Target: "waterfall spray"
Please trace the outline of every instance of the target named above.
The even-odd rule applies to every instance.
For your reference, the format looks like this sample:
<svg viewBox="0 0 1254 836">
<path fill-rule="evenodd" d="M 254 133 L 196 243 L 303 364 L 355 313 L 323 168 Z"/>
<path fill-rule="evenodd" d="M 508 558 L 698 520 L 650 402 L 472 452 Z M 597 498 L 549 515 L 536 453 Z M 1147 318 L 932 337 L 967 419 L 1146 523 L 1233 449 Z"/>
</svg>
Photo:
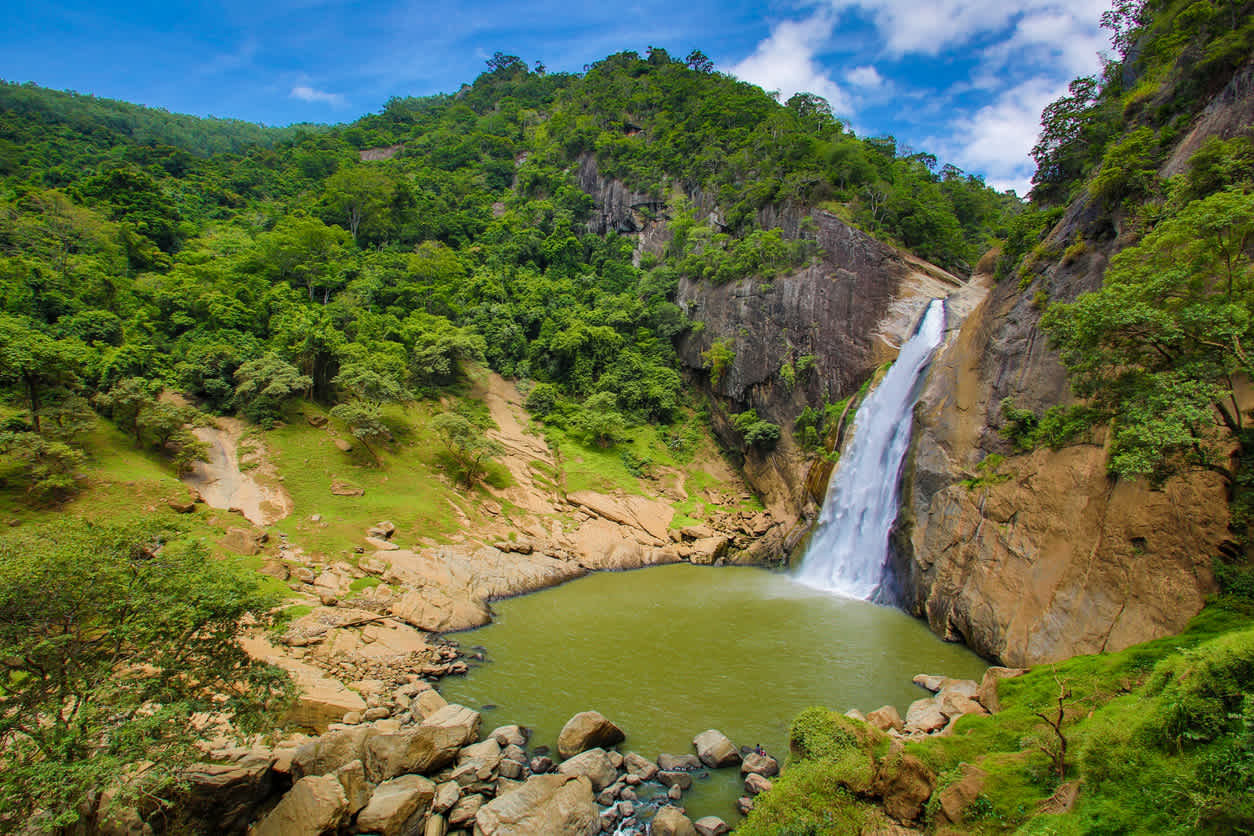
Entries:
<svg viewBox="0 0 1254 836">
<path fill-rule="evenodd" d="M 880 592 L 885 579 L 890 530 L 899 508 L 898 482 L 901 468 L 910 439 L 913 407 L 918 398 L 920 380 L 944 334 L 944 302 L 938 299 L 931 302 L 915 334 L 902 347 L 897 358 L 880 383 L 863 402 L 855 416 L 852 439 L 832 476 L 820 517 L 796 577 L 803 584 L 855 599 L 873 599 Z"/>
</svg>

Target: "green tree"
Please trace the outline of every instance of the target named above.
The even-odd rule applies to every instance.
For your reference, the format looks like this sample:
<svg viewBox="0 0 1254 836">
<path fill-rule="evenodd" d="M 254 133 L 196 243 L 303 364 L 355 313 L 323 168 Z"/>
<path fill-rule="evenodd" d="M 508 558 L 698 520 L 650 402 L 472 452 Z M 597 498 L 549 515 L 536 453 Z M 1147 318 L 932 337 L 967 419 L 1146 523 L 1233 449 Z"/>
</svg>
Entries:
<svg viewBox="0 0 1254 836">
<path fill-rule="evenodd" d="M 134 436 L 136 444 L 141 443 L 142 431 L 140 417 L 144 410 L 154 405 L 160 388 L 160 384 L 138 377 L 131 377 L 121 380 L 107 391 L 96 395 L 94 399 L 96 405 L 108 415 L 120 429 Z"/>
<path fill-rule="evenodd" d="M 41 432 L 41 414 L 46 400 L 60 390 L 76 390 L 79 385 L 78 371 L 82 368 L 86 359 L 85 347 L 75 341 L 55 340 L 34 328 L 23 319 L 0 312 L 0 383 L 17 384 L 19 397 L 27 408 L 35 431 Z"/>
<path fill-rule="evenodd" d="M 190 541 L 163 542 L 167 536 L 149 525 L 94 524 L 63 517 L 54 524 L 17 532 L 0 540 L 0 750 L 6 767 L 0 771 L 0 827 L 12 833 L 30 826 L 49 830 L 75 823 L 91 793 L 118 787 L 123 801 L 141 795 L 151 800 L 170 801 L 181 769 L 201 755 L 192 743 L 200 736 L 197 714 L 229 718 L 239 731 L 256 730 L 291 693 L 284 673 L 250 658 L 238 642 L 243 621 L 264 625 L 274 601 L 229 562 L 210 560 L 202 544 Z"/>
<path fill-rule="evenodd" d="M 574 422 L 579 433 L 585 442 L 604 448 L 611 447 L 625 437 L 627 421 L 618 408 L 618 399 L 613 393 L 603 391 L 591 395 L 583 402 Z"/>
<path fill-rule="evenodd" d="M 380 233 L 395 184 L 384 170 L 365 164 L 341 168 L 326 181 L 327 201 L 333 215 L 349 232 L 355 243 L 359 240 L 359 233 Z"/>
<path fill-rule="evenodd" d="M 709 371 L 711 384 L 715 389 L 720 385 L 735 359 L 735 353 L 731 341 L 724 339 L 717 339 L 711 344 L 710 348 L 700 354 L 704 367 Z"/>
<path fill-rule="evenodd" d="M 1254 360 L 1247 347 L 1254 345 L 1254 276 L 1248 248 L 1254 232 L 1254 195 L 1229 190 L 1192 203 L 1111 260 L 1101 290 L 1080 296 L 1074 303 L 1051 305 L 1043 324 L 1059 346 L 1078 395 L 1092 399 L 1098 415 L 1114 420 L 1109 468 L 1120 476 L 1163 476 L 1182 465 L 1206 466 L 1232 477 L 1223 449 L 1244 436 L 1245 419 L 1235 400 L 1239 381 L 1254 378 Z"/>
<path fill-rule="evenodd" d="M 285 402 L 309 389 L 312 382 L 310 376 L 300 374 L 296 367 L 272 354 L 243 363 L 235 372 L 236 381 L 235 401 L 249 419 L 263 425 L 281 418 Z"/>
<path fill-rule="evenodd" d="M 482 429 L 465 416 L 454 412 L 443 412 L 432 418 L 432 425 L 458 470 L 460 480 L 468 487 L 472 487 L 486 472 L 486 462 L 505 453 L 505 449 L 500 443 L 488 437 Z"/>
<path fill-rule="evenodd" d="M 369 442 L 370 439 L 381 440 L 390 437 L 390 433 L 382 420 L 382 410 L 378 404 L 363 400 L 354 400 L 347 403 L 338 404 L 331 409 L 330 414 L 347 425 L 350 431 L 363 445 L 375 460 L 376 465 L 381 464 L 381 459 Z"/>
<path fill-rule="evenodd" d="M 22 489 L 35 505 L 65 501 L 81 488 L 86 457 L 83 451 L 64 442 L 50 439 L 37 433 L 21 432 L 0 432 L 0 484 L 12 484 Z"/>
</svg>

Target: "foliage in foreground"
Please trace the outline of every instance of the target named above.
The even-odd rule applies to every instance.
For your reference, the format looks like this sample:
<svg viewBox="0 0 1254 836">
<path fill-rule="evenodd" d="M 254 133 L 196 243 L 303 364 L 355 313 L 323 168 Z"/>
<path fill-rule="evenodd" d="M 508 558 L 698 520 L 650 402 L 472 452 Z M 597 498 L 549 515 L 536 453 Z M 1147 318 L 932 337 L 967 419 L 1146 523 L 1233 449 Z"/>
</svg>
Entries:
<svg viewBox="0 0 1254 836">
<path fill-rule="evenodd" d="M 1183 634 L 1142 644 L 1117 653 L 1080 657 L 1053 665 L 1039 665 L 1025 676 L 1000 682 L 1001 713 L 987 717 L 968 716 L 959 721 L 953 733 L 906 745 L 906 750 L 936 772 L 939 788 L 958 778 L 964 764 L 975 764 L 987 774 L 982 790 L 950 832 L 1060 834 L 1160 833 L 1170 834 L 1250 832 L 1254 825 L 1254 662 L 1254 630 L 1249 601 L 1227 597 L 1203 611 Z M 883 814 L 866 800 L 871 773 L 892 759 L 872 744 L 878 732 L 824 708 L 804 711 L 793 724 L 790 763 L 738 832 L 752 836 L 854 832 Z M 1041 807 L 1065 780 L 1079 782 L 1079 799 L 1067 813 L 1043 813 Z M 1064 707 L 1061 731 L 1068 744 L 1060 757 L 1057 735 L 1047 723 L 1062 702 Z M 929 826 L 939 825 L 935 793 L 923 817 Z"/>
<path fill-rule="evenodd" d="M 239 731 L 257 730 L 286 700 L 290 688 L 283 672 L 250 659 L 238 642 L 242 622 L 263 624 L 272 601 L 228 563 L 212 560 L 199 542 L 168 539 L 170 533 L 145 525 L 94 524 L 67 518 L 50 525 L 24 529 L 0 539 L 0 756 L 0 828 L 13 833 L 29 822 L 45 829 L 70 824 L 80 818 L 79 804 L 91 794 L 116 789 L 120 800 L 143 796 L 150 803 L 162 803 L 179 784 L 179 769 L 195 758 L 196 714 L 211 713 L 231 719 Z"/>
</svg>

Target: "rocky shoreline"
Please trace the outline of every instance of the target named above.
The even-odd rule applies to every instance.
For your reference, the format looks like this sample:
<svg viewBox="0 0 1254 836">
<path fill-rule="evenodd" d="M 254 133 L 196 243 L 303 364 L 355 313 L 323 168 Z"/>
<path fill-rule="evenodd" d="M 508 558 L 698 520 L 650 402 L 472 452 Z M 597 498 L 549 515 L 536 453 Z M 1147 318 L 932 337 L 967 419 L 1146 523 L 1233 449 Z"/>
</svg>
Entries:
<svg viewBox="0 0 1254 836">
<path fill-rule="evenodd" d="M 563 726 L 554 749 L 530 745 L 528 729 L 508 724 L 482 734 L 480 712 L 446 701 L 430 683 L 412 674 L 365 712 L 351 711 L 316 738 L 296 733 L 273 745 L 220 746 L 207 752 L 211 760 L 188 772 L 189 791 L 174 817 L 197 833 L 301 836 L 368 833 L 386 836 L 519 836 L 542 833 L 677 836 L 716 836 L 731 831 L 728 823 L 713 815 L 692 821 L 682 806 L 685 793 L 712 770 L 737 768 L 745 784 L 737 809 L 748 815 L 758 794 L 770 790 L 781 763 L 758 747 L 738 746 L 714 728 L 693 737 L 693 753 L 659 755 L 652 760 L 620 746 L 627 740 L 623 729 L 594 710 L 577 713 Z M 1025 670 L 990 667 L 980 682 L 919 674 L 913 681 L 934 694 L 911 703 L 904 718 L 893 705 L 866 712 L 851 709 L 844 715 L 892 741 L 888 754 L 876 762 L 873 781 L 858 795 L 879 805 L 893 823 L 893 834 L 912 834 L 937 787 L 937 775 L 904 750 L 904 742 L 951 733 L 960 716 L 997 712 L 997 682 Z M 99 829 L 102 833 L 147 834 L 169 829 L 169 809 L 145 822 L 139 810 L 115 810 Z M 981 778 L 974 774 L 940 790 L 939 809 L 953 821 L 960 821 L 965 795 Z"/>
<path fill-rule="evenodd" d="M 718 730 L 706 730 L 693 739 L 694 754 L 660 754 L 655 760 L 617 748 L 627 737 L 619 727 L 596 711 L 581 712 L 565 723 L 553 752 L 544 746 L 528 747 L 528 730 L 516 725 L 501 726 L 481 735 L 479 711 L 446 702 L 433 688 L 417 682 L 397 689 L 393 698 L 409 703 L 400 717 L 347 716 L 318 737 L 292 736 L 276 745 L 214 751 L 218 763 L 200 764 L 188 773 L 190 789 L 180 814 L 183 821 L 199 832 L 261 836 L 309 836 L 368 833 L 384 836 L 522 836 L 526 834 L 654 834 L 658 836 L 716 836 L 730 832 L 730 825 L 713 815 L 692 821 L 680 805 L 685 793 L 710 770 L 737 768 L 744 779 L 745 795 L 738 804 L 743 813 L 751 809 L 753 796 L 769 789 L 780 763 L 760 749 L 738 748 Z M 157 832 L 133 810 L 119 811 L 101 832 L 138 834 Z"/>
</svg>

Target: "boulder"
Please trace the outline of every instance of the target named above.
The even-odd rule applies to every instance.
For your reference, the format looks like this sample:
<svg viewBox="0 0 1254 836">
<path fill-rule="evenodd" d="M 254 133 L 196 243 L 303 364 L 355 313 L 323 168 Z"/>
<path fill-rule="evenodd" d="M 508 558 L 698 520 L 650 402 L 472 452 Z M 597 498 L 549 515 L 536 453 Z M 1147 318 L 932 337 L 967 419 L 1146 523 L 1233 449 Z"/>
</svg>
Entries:
<svg viewBox="0 0 1254 836">
<path fill-rule="evenodd" d="M 939 709 L 947 718 L 953 718 L 970 714 L 988 714 L 987 710 L 977 701 L 960 693 L 943 691 L 935 698 Z"/>
<path fill-rule="evenodd" d="M 872 786 L 872 792 L 883 799 L 882 803 L 887 813 L 895 819 L 908 822 L 919 818 L 936 785 L 936 775 L 916 757 L 901 751 L 898 743 L 899 750 L 883 759 L 880 764 Z"/>
<path fill-rule="evenodd" d="M 642 756 L 634 752 L 628 752 L 623 757 L 623 766 L 630 775 L 636 776 L 643 780 L 650 780 L 658 773 L 658 766 Z"/>
<path fill-rule="evenodd" d="M 432 689 L 420 693 L 410 701 L 410 712 L 416 718 L 422 720 L 434 714 L 449 704 L 436 690 Z"/>
<path fill-rule="evenodd" d="M 753 809 L 754 805 L 754 801 L 751 797 L 743 796 L 737 800 L 736 805 L 737 811 L 744 816 L 748 816 Z"/>
<path fill-rule="evenodd" d="M 699 836 L 724 836 L 730 832 L 731 828 L 720 818 L 716 816 L 706 816 L 699 819 L 693 823 L 696 831 Z"/>
<path fill-rule="evenodd" d="M 459 799 L 461 794 L 461 787 L 454 781 L 446 781 L 437 785 L 432 807 L 435 812 L 443 814 L 453 807 Z"/>
<path fill-rule="evenodd" d="M 998 682 L 1002 679 L 1019 677 L 1028 672 L 1023 668 L 1012 668 L 997 666 L 992 666 L 985 671 L 975 697 L 990 713 L 996 713 L 1001 710 L 997 694 Z"/>
<path fill-rule="evenodd" d="M 367 536 L 387 540 L 392 538 L 396 531 L 396 525 L 390 521 L 382 521 L 370 527 L 367 531 Z"/>
<path fill-rule="evenodd" d="M 945 726 L 948 719 L 940 710 L 935 698 L 927 698 L 914 701 L 908 709 L 905 721 L 905 729 L 928 733 L 939 730 Z"/>
<path fill-rule="evenodd" d="M 328 732 L 299 746 L 292 758 L 291 770 L 294 781 L 306 776 L 329 774 L 351 762 L 364 760 L 366 741 L 377 734 L 376 730 L 368 726 L 358 726 Z"/>
<path fill-rule="evenodd" d="M 763 792 L 769 791 L 773 787 L 773 783 L 768 779 L 756 773 L 750 773 L 745 777 L 744 788 L 746 794 L 753 796 Z"/>
<path fill-rule="evenodd" d="M 693 783 L 693 778 L 692 773 L 684 771 L 659 771 L 656 775 L 656 779 L 662 784 L 668 788 L 677 787 L 682 791 L 690 789 Z"/>
<path fill-rule="evenodd" d="M 657 765 L 661 770 L 666 771 L 699 770 L 702 766 L 702 763 L 698 757 L 690 754 L 682 755 L 674 755 L 663 753 L 658 756 Z"/>
<path fill-rule="evenodd" d="M 229 832 L 242 831 L 261 805 L 274 789 L 273 765 L 276 759 L 269 755 L 253 755 L 233 764 L 195 764 L 184 773 L 188 786 L 188 811 L 216 832 Z"/>
<path fill-rule="evenodd" d="M 471 794 L 461 798 L 447 814 L 448 823 L 454 827 L 460 827 L 473 821 L 482 807 L 484 800 L 484 796 L 480 794 Z"/>
<path fill-rule="evenodd" d="M 220 546 L 230 551 L 249 556 L 258 554 L 265 539 L 265 533 L 241 528 L 229 528 L 225 535 L 218 541 Z"/>
<path fill-rule="evenodd" d="M 553 768 L 554 764 L 553 760 L 547 756 L 538 756 L 531 759 L 529 763 L 530 770 L 535 774 L 542 774 L 550 772 Z"/>
<path fill-rule="evenodd" d="M 376 833 L 382 836 L 397 836 L 416 832 L 423 816 L 431 809 L 436 793 L 436 786 L 429 779 L 416 775 L 403 775 L 378 784 L 367 805 L 357 817 L 356 830 L 363 833 Z"/>
<path fill-rule="evenodd" d="M 341 481 L 333 481 L 330 487 L 330 492 L 335 496 L 355 497 L 362 496 L 365 492 L 363 488 Z"/>
<path fill-rule="evenodd" d="M 866 717 L 858 708 L 851 708 L 844 713 L 844 716 L 864 723 L 868 721 Z"/>
<path fill-rule="evenodd" d="M 717 730 L 711 729 L 696 736 L 692 742 L 702 763 L 711 768 L 720 768 L 741 763 L 741 755 L 729 738 Z"/>
<path fill-rule="evenodd" d="M 917 674 L 912 679 L 913 683 L 925 689 L 934 693 L 939 691 L 947 677 L 940 675 Z"/>
<path fill-rule="evenodd" d="M 741 767 L 741 774 L 755 773 L 769 778 L 779 774 L 779 764 L 776 759 L 768 755 L 752 751 L 745 755 Z"/>
<path fill-rule="evenodd" d="M 904 725 L 903 721 L 897 709 L 891 705 L 886 705 L 871 712 L 866 715 L 866 722 L 870 725 L 883 731 L 895 730 L 901 731 Z"/>
<path fill-rule="evenodd" d="M 344 439 L 338 437 L 333 439 L 334 446 L 342 452 L 347 453 L 352 451 L 353 447 L 352 443 Z M 334 486 L 333 488 L 333 494 L 334 492 Z"/>
<path fill-rule="evenodd" d="M 575 715 L 564 725 L 557 739 L 557 750 L 560 757 L 566 759 L 590 749 L 611 747 L 623 741 L 626 737 L 621 729 L 597 711 L 586 711 Z"/>
<path fill-rule="evenodd" d="M 317 428 L 324 427 L 328 422 L 327 416 L 320 414 L 306 414 L 306 419 L 310 426 Z"/>
<path fill-rule="evenodd" d="M 502 760 L 502 749 L 495 739 L 488 739 L 462 748 L 457 756 L 457 767 L 473 766 L 477 774 L 481 774 L 485 771 L 489 775 L 497 769 Z"/>
<path fill-rule="evenodd" d="M 958 694 L 970 698 L 974 698 L 978 692 L 979 686 L 974 680 L 965 679 L 965 680 L 946 678 L 941 682 L 941 686 L 937 691 L 937 696 L 943 696 L 947 694 Z"/>
<path fill-rule="evenodd" d="M 694 564 L 703 565 L 711 565 L 721 558 L 725 556 L 731 544 L 730 538 L 726 536 L 716 536 L 697 540 L 690 544 L 689 561 Z"/>
<path fill-rule="evenodd" d="M 679 808 L 669 805 L 659 808 L 652 821 L 650 832 L 653 836 L 697 836 L 697 832 L 692 822 Z"/>
<path fill-rule="evenodd" d="M 433 814 L 427 820 L 422 836 L 446 836 L 447 830 L 447 824 L 444 816 L 437 814 Z"/>
<path fill-rule="evenodd" d="M 532 776 L 520 787 L 499 796 L 479 810 L 475 820 L 475 832 L 481 836 L 534 836 L 538 834 L 562 834 L 566 836 L 593 836 L 601 830 L 599 813 L 594 801 L 592 786 L 587 777 L 556 774 Z"/>
<path fill-rule="evenodd" d="M 371 536 L 364 537 L 365 543 L 376 551 L 394 551 L 399 550 L 399 546 L 385 539 Z"/>
<path fill-rule="evenodd" d="M 582 752 L 562 762 L 557 768 L 558 774 L 576 776 L 581 775 L 587 777 L 590 782 L 594 792 L 598 792 L 614 783 L 617 777 L 617 773 L 604 749 L 596 748 Z"/>
<path fill-rule="evenodd" d="M 373 736 L 367 743 L 365 763 L 368 775 L 372 780 L 381 781 L 403 773 L 430 773 L 452 763 L 461 747 L 477 739 L 480 721 L 479 713 L 460 705 L 450 704 L 439 710 L 420 724 L 417 729 Z"/>
<path fill-rule="evenodd" d="M 348 816 L 348 802 L 341 784 L 334 776 L 326 775 L 317 776 L 311 775 L 298 780 L 281 800 L 250 832 L 250 836 L 317 836 L 337 830 Z"/>
<path fill-rule="evenodd" d="M 972 764 L 964 763 L 958 778 L 940 791 L 938 797 L 937 820 L 942 823 L 959 824 L 963 822 L 965 809 L 982 793 L 987 773 Z"/>
<path fill-rule="evenodd" d="M 495 728 L 487 736 L 495 739 L 503 748 L 511 745 L 518 746 L 525 746 L 527 741 L 527 735 L 521 726 L 517 725 L 508 725 Z"/>
<path fill-rule="evenodd" d="M 334 776 L 340 783 L 344 791 L 347 802 L 347 815 L 351 817 L 365 807 L 371 798 L 375 786 L 366 781 L 364 767 L 360 760 L 355 760 L 335 770 Z"/>
<path fill-rule="evenodd" d="M 195 509 L 195 503 L 191 500 L 182 500 L 172 499 L 167 501 L 167 506 L 177 513 L 182 514 L 192 513 Z"/>
</svg>

